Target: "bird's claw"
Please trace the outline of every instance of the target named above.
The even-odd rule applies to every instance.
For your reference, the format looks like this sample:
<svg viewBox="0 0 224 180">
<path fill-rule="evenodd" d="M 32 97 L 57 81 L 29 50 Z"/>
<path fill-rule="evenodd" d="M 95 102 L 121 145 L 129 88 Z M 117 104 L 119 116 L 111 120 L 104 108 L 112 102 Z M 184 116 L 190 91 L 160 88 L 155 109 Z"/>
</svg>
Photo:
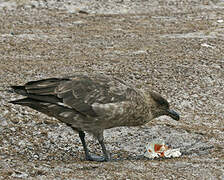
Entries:
<svg viewBox="0 0 224 180">
<path fill-rule="evenodd" d="M 89 156 L 91 155 L 87 156 L 86 155 L 86 160 L 89 161 L 93 161 L 102 162 L 106 162 L 110 160 L 110 158 L 106 157 L 105 157 L 94 155 Z"/>
</svg>

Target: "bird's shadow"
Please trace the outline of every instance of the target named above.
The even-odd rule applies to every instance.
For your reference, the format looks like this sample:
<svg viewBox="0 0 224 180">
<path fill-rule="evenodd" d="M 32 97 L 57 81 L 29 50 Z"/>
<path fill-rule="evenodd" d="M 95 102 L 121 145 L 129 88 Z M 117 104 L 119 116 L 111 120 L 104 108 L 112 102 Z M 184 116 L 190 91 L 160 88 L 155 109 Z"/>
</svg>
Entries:
<svg viewBox="0 0 224 180">
<path fill-rule="evenodd" d="M 136 156 L 123 157 L 115 158 L 112 157 L 110 161 L 111 162 L 116 162 L 130 160 L 136 161 L 137 160 L 150 160 L 150 159 L 142 155 L 138 155 Z"/>
<path fill-rule="evenodd" d="M 128 161 L 126 160 L 131 161 L 160 161 L 170 159 L 174 159 L 172 158 L 164 157 L 154 158 L 156 159 L 146 157 L 143 155 L 129 156 L 124 157 L 124 154 L 119 154 L 121 153 L 115 155 L 119 157 L 114 157 L 112 156 L 109 162 L 117 162 Z M 206 151 L 210 150 L 214 148 L 213 144 L 212 146 L 206 147 L 201 148 L 196 150 L 195 149 L 187 151 L 186 149 L 181 151 L 181 157 L 184 156 L 190 156 L 195 153 L 199 153 L 200 149 L 202 151 Z M 209 153 L 208 151 L 207 153 Z"/>
<path fill-rule="evenodd" d="M 146 157 L 143 155 L 139 155 L 137 156 L 131 156 L 123 158 L 121 157 L 117 158 L 113 158 L 109 161 L 111 162 L 115 162 L 128 161 L 153 161 L 151 160 L 155 161 L 159 161 L 167 159 L 171 159 L 170 158 L 166 158 L 162 157 L 156 158 L 154 159 Z"/>
<path fill-rule="evenodd" d="M 116 162 L 131 161 L 145 161 L 150 160 L 148 161 L 152 160 L 156 160 L 158 161 L 166 159 L 164 158 L 158 158 L 154 159 L 148 158 L 143 155 L 138 155 L 136 156 L 132 156 L 124 157 L 120 156 L 115 158 L 116 157 L 111 157 L 111 159 L 107 162 L 111 163 L 109 162 Z M 81 159 L 81 161 L 86 161 L 85 159 Z M 106 162 L 97 162 L 99 163 L 108 163 Z M 94 162 L 92 161 L 90 161 L 90 162 Z M 96 162 L 98 161 L 94 161 L 95 162 Z"/>
</svg>

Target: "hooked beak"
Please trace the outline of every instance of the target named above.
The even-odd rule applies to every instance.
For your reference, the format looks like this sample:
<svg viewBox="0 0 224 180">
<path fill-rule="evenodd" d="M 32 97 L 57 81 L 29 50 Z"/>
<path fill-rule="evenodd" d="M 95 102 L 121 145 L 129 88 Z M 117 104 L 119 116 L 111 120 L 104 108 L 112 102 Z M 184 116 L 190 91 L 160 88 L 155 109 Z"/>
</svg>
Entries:
<svg viewBox="0 0 224 180">
<path fill-rule="evenodd" d="M 179 114 L 176 112 L 172 110 L 168 110 L 168 116 L 169 116 L 175 120 L 178 121 L 180 118 Z"/>
</svg>

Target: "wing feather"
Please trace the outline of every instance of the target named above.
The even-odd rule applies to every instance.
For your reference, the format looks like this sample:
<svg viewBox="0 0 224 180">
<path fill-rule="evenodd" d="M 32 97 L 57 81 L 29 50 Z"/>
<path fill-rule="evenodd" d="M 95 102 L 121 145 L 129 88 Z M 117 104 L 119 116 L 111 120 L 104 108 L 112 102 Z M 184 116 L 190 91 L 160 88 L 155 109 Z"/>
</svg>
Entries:
<svg viewBox="0 0 224 180">
<path fill-rule="evenodd" d="M 78 75 L 73 77 L 65 78 L 55 78 L 45 79 L 37 81 L 32 81 L 25 84 L 24 88 L 20 87 L 23 91 L 23 96 L 25 88 L 26 94 L 26 96 L 33 99 L 45 102 L 56 103 L 54 104 L 62 103 L 85 115 L 96 117 L 99 114 L 94 110 L 92 105 L 95 103 L 100 104 L 105 104 L 116 103 L 119 107 L 119 102 L 128 101 L 127 92 L 133 89 L 126 85 L 123 81 L 117 80 L 104 76 L 92 76 Z M 16 91 L 17 93 L 21 91 Z"/>
</svg>

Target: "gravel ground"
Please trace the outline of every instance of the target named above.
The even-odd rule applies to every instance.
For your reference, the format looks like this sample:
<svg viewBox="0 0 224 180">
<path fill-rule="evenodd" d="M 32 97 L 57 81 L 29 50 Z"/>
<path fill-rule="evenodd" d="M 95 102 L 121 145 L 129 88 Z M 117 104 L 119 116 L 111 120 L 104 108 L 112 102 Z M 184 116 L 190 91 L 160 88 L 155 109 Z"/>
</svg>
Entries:
<svg viewBox="0 0 224 180">
<path fill-rule="evenodd" d="M 6 1 L 0 0 L 0 134 L 0 179 L 149 179 L 224 179 L 224 90 L 224 0 L 182 1 L 137 1 L 125 0 L 109 1 L 43 0 L 14 0 Z M 90 72 L 100 72 L 121 78 L 132 83 L 137 87 L 145 89 L 149 88 L 161 93 L 181 115 L 181 119 L 178 123 L 167 117 L 157 118 L 144 126 L 136 128 L 118 128 L 107 130 L 105 134 L 106 145 L 112 154 L 113 161 L 104 163 L 90 162 L 85 161 L 81 143 L 76 133 L 70 128 L 56 120 L 28 108 L 9 104 L 8 100 L 13 100 L 20 97 L 7 91 L 9 85 L 21 84 L 31 80 L 50 77 L 56 77 L 85 71 Z M 161 138 L 174 148 L 180 148 L 183 155 L 179 158 L 168 159 L 150 160 L 143 157 L 144 149 L 146 144 L 156 138 Z M 100 147 L 93 138 L 89 135 L 88 143 L 92 152 L 101 153 Z"/>
</svg>

